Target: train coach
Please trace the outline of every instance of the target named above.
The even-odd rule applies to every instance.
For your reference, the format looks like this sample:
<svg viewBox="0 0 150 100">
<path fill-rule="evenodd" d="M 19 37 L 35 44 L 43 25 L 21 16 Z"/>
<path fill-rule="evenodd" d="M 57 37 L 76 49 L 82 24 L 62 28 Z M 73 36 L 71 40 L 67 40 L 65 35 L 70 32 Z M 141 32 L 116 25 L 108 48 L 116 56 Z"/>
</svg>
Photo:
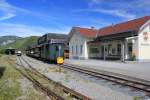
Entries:
<svg viewBox="0 0 150 100">
<path fill-rule="evenodd" d="M 38 39 L 38 42 L 36 46 L 28 48 L 26 51 L 27 55 L 30 56 L 37 58 L 42 58 L 40 59 L 46 60 L 50 62 L 54 62 L 58 64 L 62 64 L 64 62 L 65 56 L 64 54 L 67 43 L 66 41 L 67 39 L 67 35 L 61 34 L 54 34 L 48 33 L 50 34 L 46 34 Z"/>
<path fill-rule="evenodd" d="M 48 44 L 43 44 L 39 46 L 40 58 L 47 60 L 51 62 L 54 62 L 58 64 L 62 64 L 64 59 L 64 46 L 66 46 L 62 43 L 46 43 Z"/>
</svg>

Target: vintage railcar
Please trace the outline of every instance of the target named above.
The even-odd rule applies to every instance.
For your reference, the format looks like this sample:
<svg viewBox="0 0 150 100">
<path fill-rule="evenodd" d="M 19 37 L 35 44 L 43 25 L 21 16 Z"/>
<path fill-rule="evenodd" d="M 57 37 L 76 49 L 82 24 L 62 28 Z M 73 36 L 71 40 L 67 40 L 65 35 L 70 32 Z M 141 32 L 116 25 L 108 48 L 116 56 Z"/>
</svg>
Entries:
<svg viewBox="0 0 150 100">
<path fill-rule="evenodd" d="M 43 59 L 48 61 L 57 63 L 58 64 L 62 64 L 64 61 L 65 56 L 64 55 L 66 45 L 67 35 L 61 34 L 47 34 L 43 36 L 38 39 L 38 44 L 36 46 L 28 48 L 26 51 L 27 53 L 27 55 L 34 57 Z"/>
<path fill-rule="evenodd" d="M 39 49 L 40 58 L 53 62 L 58 63 L 63 63 L 64 57 L 64 46 L 66 46 L 62 43 L 45 43 L 47 44 L 43 44 L 38 47 Z M 61 60 L 63 61 L 59 62 L 57 61 L 61 59 Z"/>
</svg>

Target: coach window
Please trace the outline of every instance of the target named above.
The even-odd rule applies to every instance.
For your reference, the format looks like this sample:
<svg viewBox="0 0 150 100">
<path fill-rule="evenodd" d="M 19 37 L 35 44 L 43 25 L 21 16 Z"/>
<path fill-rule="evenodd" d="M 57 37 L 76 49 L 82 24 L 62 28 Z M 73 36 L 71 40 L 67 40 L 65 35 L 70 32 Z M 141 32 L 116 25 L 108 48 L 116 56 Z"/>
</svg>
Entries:
<svg viewBox="0 0 150 100">
<path fill-rule="evenodd" d="M 83 46 L 83 45 L 80 45 L 80 53 L 82 56 Z"/>
<path fill-rule="evenodd" d="M 56 51 L 59 51 L 59 47 L 57 45 L 56 47 Z"/>
</svg>

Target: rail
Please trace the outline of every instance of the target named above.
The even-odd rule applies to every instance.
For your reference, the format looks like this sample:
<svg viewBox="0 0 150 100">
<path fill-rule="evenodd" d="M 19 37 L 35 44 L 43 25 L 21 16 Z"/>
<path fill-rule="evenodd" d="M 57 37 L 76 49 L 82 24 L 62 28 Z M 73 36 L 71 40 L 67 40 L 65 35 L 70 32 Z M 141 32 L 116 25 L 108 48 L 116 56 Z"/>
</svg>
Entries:
<svg viewBox="0 0 150 100">
<path fill-rule="evenodd" d="M 150 86 L 149 82 L 148 84 L 144 82 L 141 82 L 137 80 L 134 80 L 128 79 L 122 76 L 122 77 L 118 75 L 114 75 L 113 73 L 109 74 L 107 72 L 103 72 L 99 71 L 99 72 L 86 68 L 86 69 L 82 66 L 78 66 L 70 64 L 64 64 L 60 66 L 74 71 L 75 71 L 86 74 L 102 79 L 103 79 L 119 84 L 131 87 L 145 92 L 149 94 L 150 94 Z"/>
<path fill-rule="evenodd" d="M 43 74 L 38 71 L 36 71 L 38 70 L 33 67 L 32 66 L 29 62 L 22 57 L 20 58 L 30 67 L 34 74 L 35 74 L 50 82 L 52 82 L 58 86 L 59 87 L 60 87 L 63 92 L 68 94 L 72 97 L 79 100 L 92 100 L 92 99 L 82 94 L 67 87 L 59 83 L 52 80 Z"/>
</svg>

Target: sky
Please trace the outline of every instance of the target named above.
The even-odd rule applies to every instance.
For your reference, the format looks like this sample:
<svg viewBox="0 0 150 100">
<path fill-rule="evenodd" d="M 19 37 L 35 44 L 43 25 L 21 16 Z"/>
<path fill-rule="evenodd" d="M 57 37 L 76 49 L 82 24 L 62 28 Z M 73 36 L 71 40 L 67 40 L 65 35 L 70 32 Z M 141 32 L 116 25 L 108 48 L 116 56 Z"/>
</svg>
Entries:
<svg viewBox="0 0 150 100">
<path fill-rule="evenodd" d="M 88 27 L 86 28 L 94 27 L 98 29 L 108 25 L 115 24 L 126 21 L 145 16 L 150 15 L 150 0 L 0 0 L 0 36 L 9 35 L 14 35 L 24 37 L 36 35 L 36 36 L 40 36 L 46 33 L 62 33 L 67 34 L 70 32 L 71 28 L 76 26 L 81 27 Z"/>
</svg>

